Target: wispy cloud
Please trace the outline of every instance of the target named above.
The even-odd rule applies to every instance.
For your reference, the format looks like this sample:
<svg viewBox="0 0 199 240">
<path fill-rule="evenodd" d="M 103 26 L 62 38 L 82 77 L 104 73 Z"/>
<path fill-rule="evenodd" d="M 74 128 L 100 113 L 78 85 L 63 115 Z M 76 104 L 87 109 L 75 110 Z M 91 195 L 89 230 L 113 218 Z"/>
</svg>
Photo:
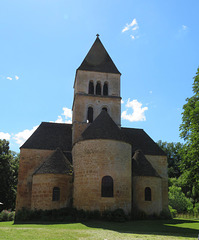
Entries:
<svg viewBox="0 0 199 240">
<path fill-rule="evenodd" d="M 11 135 L 8 133 L 0 132 L 0 139 L 3 139 L 10 140 Z"/>
<path fill-rule="evenodd" d="M 10 77 L 6 77 L 6 79 L 10 80 L 14 79 Z"/>
<path fill-rule="evenodd" d="M 20 78 L 16 75 L 15 74 L 15 79 L 18 80 Z"/>
<path fill-rule="evenodd" d="M 140 29 L 139 28 L 136 18 L 134 18 L 132 22 L 129 24 L 127 23 L 123 29 L 122 28 L 122 33 L 126 32 L 130 30 L 134 32 L 135 33 L 134 34 L 130 34 L 131 39 L 136 40 L 134 39 L 138 38 L 138 36 L 136 33 L 135 35 L 136 31 L 136 30 Z"/>
<path fill-rule="evenodd" d="M 62 108 L 63 112 L 61 115 L 63 116 L 58 116 L 58 119 L 54 122 L 59 123 L 72 123 L 72 110 L 66 107 L 64 107 Z"/>
<path fill-rule="evenodd" d="M 124 112 L 123 110 L 121 117 L 123 117 L 121 118 L 127 120 L 131 122 L 144 121 L 146 121 L 145 111 L 148 110 L 148 107 L 142 107 L 142 103 L 138 102 L 138 100 L 137 99 L 130 101 L 130 99 L 128 99 L 127 104 L 124 106 L 127 108 Z M 130 109 L 133 111 L 132 113 L 128 113 L 129 108 Z"/>
<path fill-rule="evenodd" d="M 13 138 L 16 142 L 18 144 L 21 146 L 33 133 L 38 127 L 39 126 L 36 126 L 31 129 L 32 130 L 26 129 L 14 135 Z"/>
<path fill-rule="evenodd" d="M 188 28 L 186 25 L 182 25 L 182 30 L 186 31 Z"/>
</svg>

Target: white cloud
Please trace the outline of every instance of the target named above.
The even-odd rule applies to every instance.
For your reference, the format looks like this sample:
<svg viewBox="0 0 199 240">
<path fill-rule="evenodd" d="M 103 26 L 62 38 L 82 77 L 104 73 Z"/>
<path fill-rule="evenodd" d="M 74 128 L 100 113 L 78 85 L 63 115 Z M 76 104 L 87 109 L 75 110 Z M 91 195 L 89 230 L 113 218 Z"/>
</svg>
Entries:
<svg viewBox="0 0 199 240">
<path fill-rule="evenodd" d="M 150 90 L 149 93 L 152 94 L 152 90 Z"/>
<path fill-rule="evenodd" d="M 135 39 L 135 36 L 131 35 L 129 36 L 133 39 Z"/>
<path fill-rule="evenodd" d="M 10 140 L 11 135 L 8 133 L 0 132 L 0 139 L 3 139 Z"/>
<path fill-rule="evenodd" d="M 135 30 L 139 28 L 138 25 L 136 18 L 134 18 L 132 22 L 129 24 L 127 22 L 126 26 L 122 29 L 122 32 L 125 32 L 131 29 L 132 27 L 132 30 Z"/>
<path fill-rule="evenodd" d="M 188 27 L 186 25 L 182 25 L 182 30 L 185 30 L 183 31 L 187 30 Z"/>
<path fill-rule="evenodd" d="M 16 75 L 15 74 L 15 79 L 18 80 L 20 78 Z"/>
<path fill-rule="evenodd" d="M 6 77 L 6 79 L 11 80 L 13 79 L 10 77 Z"/>
<path fill-rule="evenodd" d="M 126 110 L 122 112 L 122 117 L 121 115 L 122 119 L 123 119 L 127 120 L 131 122 L 142 121 L 146 121 L 145 112 L 147 109 L 148 111 L 148 107 L 142 107 L 142 103 L 138 102 L 139 101 L 135 99 L 135 100 L 130 101 L 130 99 L 129 98 L 126 105 L 125 105 L 127 109 L 128 110 Z M 133 110 L 133 112 L 129 114 L 127 113 L 129 108 Z"/>
<path fill-rule="evenodd" d="M 63 109 L 63 113 L 61 115 L 63 116 L 58 116 L 58 119 L 54 122 L 59 123 L 72 123 L 72 110 L 68 108 L 64 107 L 61 109 Z"/>
<path fill-rule="evenodd" d="M 13 136 L 13 139 L 15 139 L 16 143 L 20 145 L 21 146 L 33 133 L 38 127 L 39 126 L 37 126 L 33 127 L 30 131 L 29 129 L 25 129 L 24 131 L 18 133 Z"/>
<path fill-rule="evenodd" d="M 124 102 L 121 98 L 121 104 L 125 103 Z"/>
</svg>

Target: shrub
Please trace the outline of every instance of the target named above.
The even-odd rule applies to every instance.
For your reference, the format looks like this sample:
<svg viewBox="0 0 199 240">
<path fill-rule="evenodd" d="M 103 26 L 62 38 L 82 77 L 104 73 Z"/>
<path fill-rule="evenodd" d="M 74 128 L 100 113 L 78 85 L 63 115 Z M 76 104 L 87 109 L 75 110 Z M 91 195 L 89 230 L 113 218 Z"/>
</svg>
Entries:
<svg viewBox="0 0 199 240">
<path fill-rule="evenodd" d="M 15 212 L 12 212 L 7 210 L 3 210 L 0 214 L 0 221 L 13 221 L 15 216 Z"/>
</svg>

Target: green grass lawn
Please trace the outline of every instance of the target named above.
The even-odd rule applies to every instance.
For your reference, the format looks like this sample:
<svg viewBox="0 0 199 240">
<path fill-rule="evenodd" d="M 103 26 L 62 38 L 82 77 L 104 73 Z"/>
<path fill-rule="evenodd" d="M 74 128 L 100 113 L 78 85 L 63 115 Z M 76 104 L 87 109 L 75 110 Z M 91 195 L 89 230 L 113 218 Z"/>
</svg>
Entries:
<svg viewBox="0 0 199 240">
<path fill-rule="evenodd" d="M 175 219 L 173 220 L 135 221 L 122 223 L 95 221 L 90 221 L 82 223 L 64 224 L 15 224 L 12 222 L 0 222 L 0 239 L 7 240 L 34 240 L 38 239 L 43 240 L 59 240 L 64 239 L 71 240 L 75 239 L 112 240 L 128 239 L 145 240 L 166 240 L 187 239 L 197 240 L 199 232 L 199 220 Z"/>
</svg>

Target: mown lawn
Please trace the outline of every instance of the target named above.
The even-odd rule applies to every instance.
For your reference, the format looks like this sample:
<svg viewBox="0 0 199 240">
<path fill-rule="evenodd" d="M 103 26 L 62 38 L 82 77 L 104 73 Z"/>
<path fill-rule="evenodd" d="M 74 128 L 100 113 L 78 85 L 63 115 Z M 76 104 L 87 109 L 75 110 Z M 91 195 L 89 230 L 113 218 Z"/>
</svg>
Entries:
<svg viewBox="0 0 199 240">
<path fill-rule="evenodd" d="M 175 219 L 174 220 L 138 221 L 119 223 L 96 221 L 90 221 L 82 223 L 63 224 L 49 224 L 45 223 L 41 224 L 15 224 L 12 222 L 0 222 L 0 239 L 7 240 L 50 240 L 59 240 L 64 239 L 71 240 L 75 239 L 112 240 L 128 239 L 145 240 L 173 240 L 180 239 L 193 240 L 198 239 L 199 229 L 199 220 Z"/>
</svg>

